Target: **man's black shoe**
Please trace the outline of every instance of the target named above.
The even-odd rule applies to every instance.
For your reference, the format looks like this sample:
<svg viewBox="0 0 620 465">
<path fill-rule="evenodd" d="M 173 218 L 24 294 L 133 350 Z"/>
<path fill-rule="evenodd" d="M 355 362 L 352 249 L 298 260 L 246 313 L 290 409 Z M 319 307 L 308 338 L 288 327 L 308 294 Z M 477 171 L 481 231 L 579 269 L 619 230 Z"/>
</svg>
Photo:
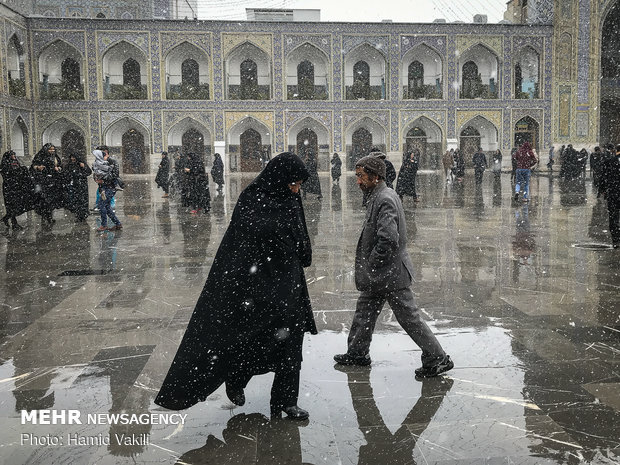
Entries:
<svg viewBox="0 0 620 465">
<path fill-rule="evenodd" d="M 426 367 L 422 367 L 415 370 L 416 377 L 423 378 L 428 378 L 437 376 L 452 369 L 454 365 L 449 355 L 446 355 L 439 363 Z"/>
<path fill-rule="evenodd" d="M 361 356 L 354 356 L 346 353 L 344 354 L 337 354 L 332 358 L 339 364 L 344 365 L 348 365 L 367 366 L 371 364 L 371 359 L 369 355 Z"/>
</svg>

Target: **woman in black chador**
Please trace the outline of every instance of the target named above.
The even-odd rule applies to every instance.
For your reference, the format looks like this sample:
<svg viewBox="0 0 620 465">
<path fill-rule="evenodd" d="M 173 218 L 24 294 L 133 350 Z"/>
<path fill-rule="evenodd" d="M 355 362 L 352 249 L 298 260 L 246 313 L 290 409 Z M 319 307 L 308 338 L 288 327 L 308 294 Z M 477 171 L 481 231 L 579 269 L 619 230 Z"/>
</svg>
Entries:
<svg viewBox="0 0 620 465">
<path fill-rule="evenodd" d="M 18 223 L 16 217 L 34 208 L 33 201 L 33 188 L 31 179 L 27 168 L 20 163 L 14 151 L 8 151 L 3 154 L 0 164 L 0 173 L 3 179 L 3 195 L 6 213 L 2 219 L 8 231 L 10 219 L 13 230 L 19 230 L 23 229 Z"/>
<path fill-rule="evenodd" d="M 405 195 L 412 196 L 415 201 L 418 201 L 418 197 L 416 191 L 416 178 L 418 169 L 419 151 L 416 149 L 408 153 L 410 154 L 403 160 L 403 163 L 399 171 L 399 175 L 397 180 L 396 191 L 399 196 L 402 200 Z"/>
<path fill-rule="evenodd" d="M 35 194 L 38 198 L 35 210 L 50 226 L 53 222 L 53 211 L 54 209 L 63 207 L 64 191 L 64 180 L 62 174 L 62 166 L 60 157 L 57 155 L 55 146 L 47 142 L 34 157 L 30 167 L 30 171 L 35 185 Z"/>
<path fill-rule="evenodd" d="M 93 171 L 88 165 L 79 155 L 71 154 L 70 159 L 64 170 L 67 185 L 66 196 L 66 206 L 68 210 L 75 214 L 78 221 L 83 222 L 89 214 L 89 203 L 88 180 Z"/>
<path fill-rule="evenodd" d="M 219 153 L 215 153 L 214 158 L 213 165 L 211 171 L 211 175 L 214 183 L 218 185 L 217 190 L 221 192 L 224 181 L 224 167 L 223 162 Z"/>
<path fill-rule="evenodd" d="M 333 182 L 338 183 L 339 183 L 339 179 L 341 176 L 341 172 L 342 162 L 338 154 L 339 153 L 334 153 L 332 158 L 331 161 L 331 175 Z"/>
<path fill-rule="evenodd" d="M 161 187 L 164 191 L 164 195 L 161 197 L 165 198 L 169 197 L 169 181 L 170 161 L 168 157 L 168 152 L 165 151 L 161 153 L 162 157 L 155 180 L 157 187 Z"/>
<path fill-rule="evenodd" d="M 204 164 L 200 155 L 196 153 L 189 153 L 184 170 L 186 174 L 186 190 L 185 194 L 186 198 L 184 204 L 193 208 L 192 213 L 196 213 L 202 210 L 206 213 L 210 211 L 210 202 L 209 181 Z"/>
<path fill-rule="evenodd" d="M 307 149 L 306 153 L 305 162 L 305 166 L 308 172 L 309 176 L 307 182 L 303 186 L 303 195 L 305 199 L 306 193 L 318 194 L 318 199 L 322 199 L 322 196 L 319 175 L 317 169 L 317 160 L 315 155 L 312 149 Z"/>
<path fill-rule="evenodd" d="M 245 401 L 243 390 L 252 376 L 274 371 L 275 376 L 271 393 L 271 414 L 279 417 L 283 411 L 292 419 L 306 419 L 309 413 L 297 406 L 304 332 L 317 333 L 303 269 L 311 264 L 311 248 L 298 186 L 310 176 L 300 158 L 291 153 L 282 153 L 271 160 L 254 181 L 241 193 L 228 228 L 219 247 L 209 274 L 173 363 L 155 400 L 156 405 L 175 410 L 184 409 L 204 400 L 222 384 L 226 382 L 226 394 L 234 404 L 243 405 Z"/>
</svg>

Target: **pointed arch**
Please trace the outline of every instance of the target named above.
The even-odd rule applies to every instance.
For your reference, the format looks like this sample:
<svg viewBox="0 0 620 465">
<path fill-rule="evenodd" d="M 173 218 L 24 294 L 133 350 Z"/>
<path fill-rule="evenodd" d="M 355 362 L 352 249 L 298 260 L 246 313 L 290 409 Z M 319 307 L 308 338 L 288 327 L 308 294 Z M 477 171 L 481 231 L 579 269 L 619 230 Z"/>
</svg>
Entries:
<svg viewBox="0 0 620 465">
<path fill-rule="evenodd" d="M 271 84 L 272 66 L 271 59 L 267 53 L 250 41 L 246 40 L 232 49 L 227 55 L 225 59 L 225 72 L 226 80 L 225 84 L 226 92 L 226 98 L 230 99 L 253 100 L 266 100 L 271 98 Z M 249 65 L 250 61 L 256 65 L 255 75 L 249 67 L 245 70 L 245 79 L 242 79 L 242 63 Z M 252 75 L 254 79 L 249 79 Z"/>
<path fill-rule="evenodd" d="M 438 169 L 440 165 L 441 154 L 443 153 L 443 132 L 440 126 L 434 121 L 425 116 L 420 116 L 406 125 L 403 129 L 403 154 L 408 153 L 409 150 L 416 149 L 420 150 L 420 169 Z"/>
<path fill-rule="evenodd" d="M 69 150 L 81 150 L 80 155 L 86 155 L 85 135 L 86 131 L 78 123 L 64 116 L 46 126 L 41 133 L 41 137 L 40 144 L 51 143 L 56 146 L 59 155 L 64 158 L 68 155 L 67 147 L 63 146 L 63 136 L 70 131 L 77 135 L 71 138 Z"/>
<path fill-rule="evenodd" d="M 9 94 L 18 97 L 26 97 L 26 83 L 25 60 L 26 58 L 24 46 L 17 33 L 13 33 L 7 43 L 7 50 L 6 63 L 9 88 Z"/>
<path fill-rule="evenodd" d="M 533 46 L 527 45 L 519 50 L 516 56 L 514 67 L 514 95 L 516 99 L 536 99 L 540 98 L 541 92 L 540 88 L 541 78 L 540 54 Z"/>
<path fill-rule="evenodd" d="M 299 154 L 297 147 L 297 139 L 300 133 L 306 129 L 311 130 L 316 136 L 316 141 L 315 154 L 329 153 L 331 144 L 330 135 L 330 130 L 320 121 L 310 116 L 306 116 L 295 123 L 290 127 L 287 134 L 288 146 L 288 150 Z"/>
<path fill-rule="evenodd" d="M 460 86 L 459 98 L 471 99 L 469 98 L 496 99 L 499 97 L 500 69 L 500 60 L 497 54 L 481 41 L 470 46 L 459 56 L 458 65 L 458 71 L 460 74 Z M 477 76 L 465 75 L 467 64 L 468 70 L 473 70 L 472 63 L 476 66 Z"/>
<path fill-rule="evenodd" d="M 11 126 L 11 149 L 15 152 L 18 157 L 22 157 L 30 155 L 29 144 L 29 132 L 28 127 L 22 116 L 17 116 Z"/>
<path fill-rule="evenodd" d="M 401 61 L 401 83 L 403 91 L 402 95 L 404 99 L 433 98 L 442 98 L 443 94 L 443 57 L 437 50 L 424 42 L 422 42 L 406 52 Z M 412 81 L 411 65 L 416 62 L 422 66 L 422 75 Z"/>
<path fill-rule="evenodd" d="M 387 75 L 388 69 L 388 62 L 383 51 L 373 46 L 366 42 L 363 42 L 346 54 L 344 58 L 344 74 L 345 96 L 347 100 L 366 99 L 372 100 L 387 99 L 389 94 L 388 86 L 389 80 Z M 356 73 L 355 65 L 364 62 L 368 68 L 368 78 L 360 79 L 360 73 Z"/>
<path fill-rule="evenodd" d="M 174 47 L 166 54 L 164 62 L 165 68 L 165 77 L 166 99 L 172 99 L 205 100 L 210 98 L 210 71 L 211 65 L 209 55 L 197 46 L 187 41 L 183 41 Z M 184 74 L 184 65 L 188 67 L 189 59 L 196 63 L 193 65 L 192 72 L 196 76 L 191 79 L 187 79 L 187 67 Z"/>
<path fill-rule="evenodd" d="M 183 140 L 184 135 L 188 133 L 188 131 L 194 131 L 201 135 L 202 137 L 204 148 L 203 153 L 210 155 L 212 151 L 213 136 L 210 129 L 200 122 L 190 117 L 187 117 L 180 120 L 170 127 L 166 136 L 166 144 L 168 151 L 181 150 L 184 145 Z"/>
<path fill-rule="evenodd" d="M 105 99 L 146 99 L 148 94 L 149 70 L 148 62 L 146 54 L 139 48 L 123 39 L 117 42 L 106 50 L 102 58 L 103 78 L 103 95 Z M 128 79 L 128 71 L 131 71 L 131 78 Z M 127 69 L 129 62 L 131 65 L 131 70 Z"/>
<path fill-rule="evenodd" d="M 497 149 L 499 144 L 499 129 L 488 119 L 481 115 L 477 115 L 461 125 L 458 131 L 459 141 L 459 146 L 465 154 L 466 160 L 471 159 L 478 147 L 482 147 L 483 151 L 489 152 Z M 478 135 L 474 134 L 473 131 L 477 131 Z"/>
<path fill-rule="evenodd" d="M 78 100 L 84 100 L 84 88 L 83 81 L 84 75 L 83 68 L 84 58 L 82 54 L 76 47 L 61 39 L 57 39 L 47 44 L 41 51 L 37 60 L 38 68 L 39 90 L 39 96 L 43 99 Z"/>
</svg>

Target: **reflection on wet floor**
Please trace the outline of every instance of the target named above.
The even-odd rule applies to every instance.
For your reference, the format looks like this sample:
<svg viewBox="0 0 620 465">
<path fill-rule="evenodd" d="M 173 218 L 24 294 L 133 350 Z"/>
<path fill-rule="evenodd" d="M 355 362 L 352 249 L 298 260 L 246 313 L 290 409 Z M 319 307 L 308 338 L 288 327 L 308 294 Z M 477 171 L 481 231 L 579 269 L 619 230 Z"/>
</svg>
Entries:
<svg viewBox="0 0 620 465">
<path fill-rule="evenodd" d="M 82 225 L 57 210 L 53 228 L 42 228 L 38 216 L 23 217 L 24 231 L 0 237 L 0 417 L 4 425 L 0 433 L 0 462 L 11 464 L 87 463 L 394 464 L 542 464 L 618 463 L 620 459 L 620 379 L 617 366 L 620 349 L 620 252 L 610 249 L 606 206 L 593 192 L 590 179 L 561 182 L 543 175 L 532 177 L 531 203 L 514 202 L 508 173 L 496 179 L 488 173 L 480 186 L 467 176 L 463 183 L 446 185 L 435 172 L 418 175 L 420 203 L 404 198 L 410 252 L 415 266 L 415 292 L 420 308 L 457 367 L 442 379 L 414 380 L 420 354 L 386 306 L 378 321 L 371 349 L 372 367 L 338 369 L 331 356 L 344 350 L 357 294 L 353 277 L 354 252 L 364 213 L 354 176 L 350 173 L 335 186 L 322 174 L 323 200 L 310 194 L 304 203 L 315 259 L 306 274 L 320 334 L 306 337 L 299 404 L 310 411 L 310 421 L 300 423 L 268 417 L 271 375 L 256 377 L 247 385 L 245 406 L 233 408 L 221 388 L 206 401 L 183 412 L 165 411 L 152 402 L 177 348 L 241 190 L 251 181 L 251 176 L 231 175 L 222 194 L 214 192 L 210 214 L 192 214 L 172 199 L 162 199 L 151 178 L 135 175 L 117 201 L 123 232 L 95 233 L 97 216 Z M 22 411 L 76 409 L 86 414 L 184 414 L 184 423 L 123 424 L 106 422 L 75 424 L 22 424 Z M 57 446 L 40 444 L 49 435 L 65 442 Z M 92 440 L 90 445 L 70 443 L 73 436 Z"/>
</svg>

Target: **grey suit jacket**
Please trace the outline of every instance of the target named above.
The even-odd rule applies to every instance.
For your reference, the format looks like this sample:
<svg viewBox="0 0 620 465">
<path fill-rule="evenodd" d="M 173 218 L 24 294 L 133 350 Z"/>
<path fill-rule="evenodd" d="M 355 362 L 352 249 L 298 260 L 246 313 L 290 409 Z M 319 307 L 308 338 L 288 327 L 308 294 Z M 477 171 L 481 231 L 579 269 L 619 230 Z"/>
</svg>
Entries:
<svg viewBox="0 0 620 465">
<path fill-rule="evenodd" d="M 370 194 L 367 201 L 365 222 L 357 245 L 355 265 L 355 279 L 357 290 L 374 293 L 386 293 L 409 287 L 412 281 L 413 271 L 413 265 L 406 249 L 407 237 L 405 218 L 401 202 L 396 192 L 392 189 L 387 188 L 385 182 L 380 182 Z"/>
</svg>

